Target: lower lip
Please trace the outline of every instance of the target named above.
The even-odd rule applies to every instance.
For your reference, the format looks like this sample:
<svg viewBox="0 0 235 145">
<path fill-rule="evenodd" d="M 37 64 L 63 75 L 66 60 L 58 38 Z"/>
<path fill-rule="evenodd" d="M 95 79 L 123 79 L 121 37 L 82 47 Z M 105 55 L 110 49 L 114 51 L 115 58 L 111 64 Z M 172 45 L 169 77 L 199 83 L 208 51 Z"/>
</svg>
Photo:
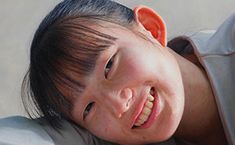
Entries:
<svg viewBox="0 0 235 145">
<path fill-rule="evenodd" d="M 159 113 L 159 98 L 157 94 L 154 96 L 154 102 L 153 106 L 152 111 L 148 119 L 144 124 L 139 127 L 140 128 L 148 128 L 154 123 L 154 119 L 155 121 Z"/>
</svg>

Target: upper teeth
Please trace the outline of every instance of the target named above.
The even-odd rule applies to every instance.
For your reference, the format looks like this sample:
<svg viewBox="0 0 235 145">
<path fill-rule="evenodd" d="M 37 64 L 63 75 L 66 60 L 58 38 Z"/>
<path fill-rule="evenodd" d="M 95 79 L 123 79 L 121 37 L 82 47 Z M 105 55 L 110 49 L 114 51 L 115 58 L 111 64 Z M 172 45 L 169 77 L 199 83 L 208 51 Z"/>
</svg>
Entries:
<svg viewBox="0 0 235 145">
<path fill-rule="evenodd" d="M 147 100 L 144 106 L 142 111 L 136 121 L 134 125 L 136 126 L 140 126 L 145 123 L 148 119 L 150 115 L 152 110 L 151 110 L 153 106 L 154 97 L 151 95 L 149 95 Z"/>
</svg>

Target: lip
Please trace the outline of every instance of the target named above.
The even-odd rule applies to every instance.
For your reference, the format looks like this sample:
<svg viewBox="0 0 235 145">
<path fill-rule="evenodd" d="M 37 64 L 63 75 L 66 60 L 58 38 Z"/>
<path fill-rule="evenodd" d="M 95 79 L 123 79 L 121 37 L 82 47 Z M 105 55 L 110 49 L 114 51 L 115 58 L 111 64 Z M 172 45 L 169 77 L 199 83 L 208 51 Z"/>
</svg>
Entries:
<svg viewBox="0 0 235 145">
<path fill-rule="evenodd" d="M 146 128 L 150 127 L 153 123 L 154 121 L 157 117 L 159 113 L 159 97 L 157 92 L 155 90 L 155 93 L 153 97 L 154 97 L 154 99 L 152 111 L 147 121 L 139 127 L 137 128 Z M 136 121 L 138 117 L 142 111 L 143 108 L 147 99 L 147 95 L 148 95 L 146 92 L 145 96 L 146 96 L 137 108 L 135 114 L 134 112 L 134 117 L 132 122 L 131 129 L 134 125 L 134 124 Z"/>
</svg>

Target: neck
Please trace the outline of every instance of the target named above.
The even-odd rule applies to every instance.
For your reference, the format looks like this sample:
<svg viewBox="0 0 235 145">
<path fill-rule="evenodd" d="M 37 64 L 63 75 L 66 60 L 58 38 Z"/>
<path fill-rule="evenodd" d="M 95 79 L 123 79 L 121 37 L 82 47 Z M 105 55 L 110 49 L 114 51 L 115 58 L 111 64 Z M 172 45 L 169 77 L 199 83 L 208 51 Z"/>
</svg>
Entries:
<svg viewBox="0 0 235 145">
<path fill-rule="evenodd" d="M 188 144 L 195 144 L 205 145 L 212 144 L 217 145 L 215 144 L 221 145 L 226 144 L 226 141 L 222 125 L 221 123 L 213 93 L 208 79 L 206 74 L 203 69 L 184 58 L 173 52 L 173 53 L 178 61 L 182 76 L 184 86 L 185 90 L 185 106 L 183 116 L 178 128 L 174 136 L 179 140 Z"/>
</svg>

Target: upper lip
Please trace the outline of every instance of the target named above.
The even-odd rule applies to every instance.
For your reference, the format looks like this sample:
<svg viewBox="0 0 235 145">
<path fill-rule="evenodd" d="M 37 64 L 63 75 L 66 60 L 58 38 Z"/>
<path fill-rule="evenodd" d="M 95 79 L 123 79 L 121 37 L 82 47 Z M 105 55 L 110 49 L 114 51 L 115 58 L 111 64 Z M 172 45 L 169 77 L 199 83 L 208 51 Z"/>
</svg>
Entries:
<svg viewBox="0 0 235 145">
<path fill-rule="evenodd" d="M 139 95 L 143 96 L 138 100 L 137 99 L 133 105 L 137 107 L 134 107 L 133 115 L 131 117 L 131 121 L 129 129 L 130 128 L 131 128 L 133 127 L 136 120 L 140 113 L 141 113 L 145 103 L 147 99 L 150 92 L 150 89 L 147 89 Z"/>
</svg>

